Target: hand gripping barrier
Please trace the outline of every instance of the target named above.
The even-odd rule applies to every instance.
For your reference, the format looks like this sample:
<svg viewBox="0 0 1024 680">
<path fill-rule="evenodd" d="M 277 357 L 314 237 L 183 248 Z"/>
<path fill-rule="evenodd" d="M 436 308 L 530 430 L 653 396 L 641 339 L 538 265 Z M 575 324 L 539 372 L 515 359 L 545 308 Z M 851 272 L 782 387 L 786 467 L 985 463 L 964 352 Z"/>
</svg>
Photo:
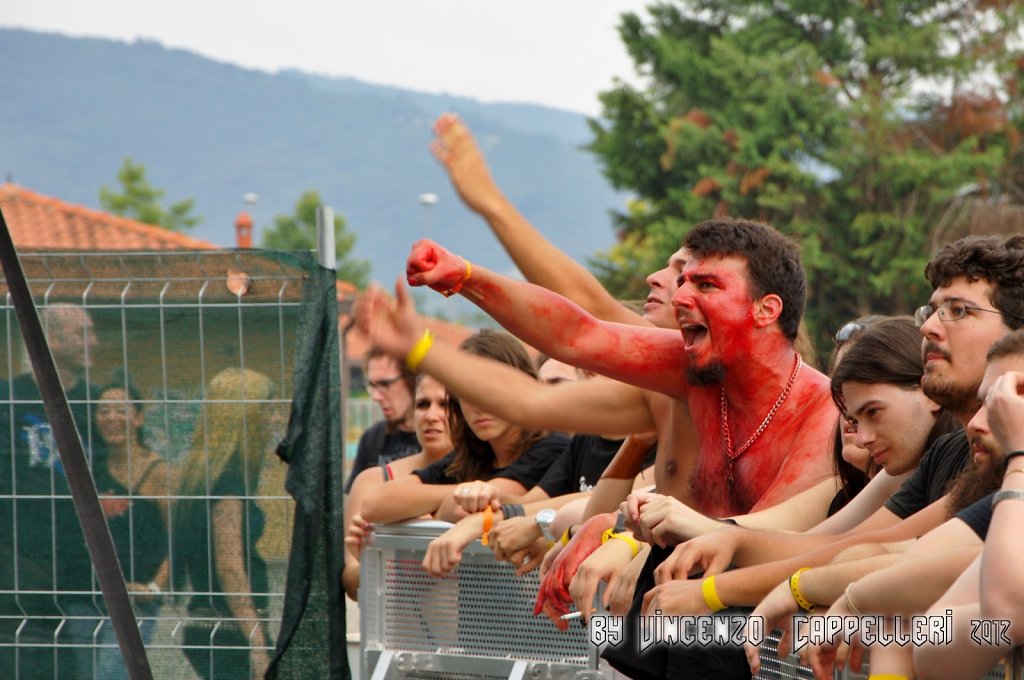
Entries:
<svg viewBox="0 0 1024 680">
<path fill-rule="evenodd" d="M 510 564 L 496 561 L 491 551 L 476 541 L 464 549 L 461 564 L 456 571 L 444 578 L 432 577 L 421 566 L 429 542 L 450 525 L 433 521 L 417 521 L 408 523 L 375 527 L 372 542 L 362 552 L 359 597 L 361 620 L 360 646 L 362 677 L 366 680 L 382 680 L 386 678 L 480 678 L 602 680 L 608 677 L 598 669 L 598 649 L 590 644 L 586 631 L 575 622 L 566 632 L 559 631 L 545 616 L 532 616 L 539 580 L 537 571 L 518 578 Z"/>
<path fill-rule="evenodd" d="M 590 644 L 587 632 L 574 622 L 566 632 L 558 631 L 546 617 L 532 615 L 539 579 L 536 571 L 518 578 L 510 564 L 496 561 L 489 549 L 474 541 L 464 551 L 459 569 L 443 579 L 430 576 L 421 565 L 429 542 L 451 525 L 444 522 L 418 521 L 376 527 L 371 542 L 362 552 L 359 598 L 361 617 L 360 651 L 363 680 L 493 678 L 525 679 L 606 680 L 612 673 L 597 669 L 599 649 Z M 793 654 L 783 659 L 776 654 L 780 631 L 772 631 L 760 648 L 762 667 L 755 680 L 810 680 L 814 675 Z M 982 680 L 1023 680 L 1020 648 L 987 673 Z M 834 673 L 835 680 L 868 680 L 867 661 L 859 674 L 845 668 Z"/>
<path fill-rule="evenodd" d="M 761 668 L 754 680 L 813 680 L 813 674 L 810 668 L 801 664 L 798 656 L 792 654 L 783 659 L 778 656 L 777 650 L 781 634 L 781 630 L 775 630 L 767 635 L 759 650 Z M 1021 648 L 1017 648 L 979 680 L 1024 680 L 1024 667 L 1021 662 Z M 833 680 L 867 680 L 869 676 L 869 660 L 865 659 L 860 673 L 856 673 L 848 667 L 835 671 Z"/>
</svg>

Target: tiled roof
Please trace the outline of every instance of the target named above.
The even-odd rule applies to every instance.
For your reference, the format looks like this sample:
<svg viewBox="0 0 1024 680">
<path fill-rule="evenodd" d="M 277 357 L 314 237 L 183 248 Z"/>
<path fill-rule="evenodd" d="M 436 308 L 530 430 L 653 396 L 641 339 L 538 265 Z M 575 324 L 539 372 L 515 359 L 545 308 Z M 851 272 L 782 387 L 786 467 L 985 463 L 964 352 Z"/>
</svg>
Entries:
<svg viewBox="0 0 1024 680">
<path fill-rule="evenodd" d="M 27 249 L 115 251 L 122 250 L 176 250 L 219 249 L 215 244 L 161 228 L 66 202 L 34 192 L 12 183 L 0 184 L 0 206 L 16 247 Z M 456 344 L 473 333 L 474 329 L 434 319 L 428 317 L 427 324 L 437 336 Z M 368 347 L 368 340 L 355 329 L 347 334 L 346 354 L 350 361 L 360 362 Z M 358 294 L 358 289 L 350 283 L 338 280 L 338 300 L 352 299 Z M 345 328 L 347 317 L 340 318 L 340 327 Z M 231 257 L 231 253 L 224 253 L 224 257 Z"/>
<path fill-rule="evenodd" d="M 216 249 L 214 244 L 179 233 L 48 197 L 12 183 L 0 184 L 0 206 L 15 244 L 20 248 L 67 250 L 157 250 Z"/>
</svg>

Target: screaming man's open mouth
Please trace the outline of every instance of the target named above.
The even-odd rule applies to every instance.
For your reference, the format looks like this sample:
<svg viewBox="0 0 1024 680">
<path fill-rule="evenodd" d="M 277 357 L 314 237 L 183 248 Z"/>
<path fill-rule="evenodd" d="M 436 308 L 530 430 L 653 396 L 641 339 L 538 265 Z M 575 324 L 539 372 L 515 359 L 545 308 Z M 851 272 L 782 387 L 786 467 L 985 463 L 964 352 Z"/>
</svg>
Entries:
<svg viewBox="0 0 1024 680">
<path fill-rule="evenodd" d="M 707 335 L 707 328 L 699 324 L 688 324 L 680 327 L 682 332 L 686 349 L 690 349 Z"/>
</svg>

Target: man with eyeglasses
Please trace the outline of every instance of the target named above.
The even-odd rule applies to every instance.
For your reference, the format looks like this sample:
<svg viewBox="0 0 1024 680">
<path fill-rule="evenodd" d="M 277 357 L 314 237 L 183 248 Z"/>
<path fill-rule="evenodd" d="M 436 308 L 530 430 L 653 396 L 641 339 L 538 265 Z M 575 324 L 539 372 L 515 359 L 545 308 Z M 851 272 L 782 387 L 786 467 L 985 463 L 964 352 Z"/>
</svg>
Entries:
<svg viewBox="0 0 1024 680">
<path fill-rule="evenodd" d="M 701 582 L 663 578 L 667 573 L 684 573 L 697 561 L 738 564 L 741 568 L 717 575 L 715 585 L 718 601 L 729 606 L 753 606 L 798 569 L 826 564 L 838 554 L 861 544 L 893 542 L 919 536 L 947 520 L 949 512 L 944 494 L 950 482 L 970 464 L 971 446 L 963 430 L 939 438 L 923 457 L 919 467 L 881 507 L 873 506 L 872 490 L 883 476 L 880 472 L 864 492 L 866 503 L 853 502 L 828 521 L 828 530 L 813 530 L 799 534 L 767 533 L 741 527 L 728 527 L 680 545 L 663 566 L 662 582 L 647 595 L 645 610 L 675 615 L 706 614 L 706 601 L 701 595 Z M 921 387 L 927 396 L 951 412 L 965 427 L 977 411 L 977 396 L 986 365 L 985 354 L 994 343 L 1014 329 L 1024 326 L 1024 235 L 968 237 L 946 246 L 930 261 L 925 273 L 934 288 L 926 314 L 921 311 L 922 353 L 926 365 Z M 869 572 L 846 575 L 860 577 Z"/>
<path fill-rule="evenodd" d="M 392 357 L 375 348 L 370 348 L 365 361 L 366 388 L 371 398 L 380 407 L 384 418 L 367 429 L 360 438 L 355 461 L 345 486 L 345 493 L 349 493 L 353 480 L 364 470 L 373 466 L 381 466 L 387 479 L 387 465 L 393 461 L 420 451 L 413 424 L 413 412 L 415 376 Z"/>
</svg>

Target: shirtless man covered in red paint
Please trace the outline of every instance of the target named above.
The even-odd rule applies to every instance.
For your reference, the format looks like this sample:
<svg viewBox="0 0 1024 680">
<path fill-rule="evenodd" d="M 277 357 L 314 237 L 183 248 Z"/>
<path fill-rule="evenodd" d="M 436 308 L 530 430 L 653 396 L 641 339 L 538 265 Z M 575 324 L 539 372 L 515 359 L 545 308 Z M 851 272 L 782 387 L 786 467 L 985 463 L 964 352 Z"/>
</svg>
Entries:
<svg viewBox="0 0 1024 680">
<path fill-rule="evenodd" d="M 427 284 L 443 292 L 460 291 L 528 342 L 569 363 L 671 395 L 687 406 L 697 423 L 700 454 L 689 488 L 699 510 L 718 515 L 736 514 L 771 506 L 831 475 L 826 453 L 835 416 L 824 377 L 799 362 L 791 346 L 803 309 L 805 283 L 796 248 L 771 228 L 748 222 L 719 222 L 700 225 L 685 244 L 698 250 L 681 275 L 681 287 L 673 299 L 683 334 L 599 322 L 563 299 L 538 288 L 472 267 L 429 241 L 417 244 L 409 260 L 410 283 Z M 603 401 L 589 403 L 600 415 L 616 422 L 623 417 L 624 405 Z M 401 351 L 409 351 L 416 339 L 407 337 Z M 430 371 L 429 351 L 424 368 Z"/>
<path fill-rule="evenodd" d="M 767 508 L 831 475 L 828 449 L 836 417 L 825 376 L 801 363 L 792 346 L 803 310 L 806 283 L 796 246 L 768 226 L 746 221 L 715 221 L 698 224 L 687 237 L 684 246 L 691 253 L 673 299 L 680 332 L 623 325 L 597 320 L 560 296 L 526 283 L 514 281 L 472 265 L 429 241 L 416 243 L 407 263 L 408 283 L 464 295 L 529 344 L 566 363 L 678 399 L 687 406 L 697 428 L 698 456 L 689 484 L 695 505 L 708 514 L 726 516 Z M 610 418 L 616 405 L 608 404 Z"/>
</svg>

